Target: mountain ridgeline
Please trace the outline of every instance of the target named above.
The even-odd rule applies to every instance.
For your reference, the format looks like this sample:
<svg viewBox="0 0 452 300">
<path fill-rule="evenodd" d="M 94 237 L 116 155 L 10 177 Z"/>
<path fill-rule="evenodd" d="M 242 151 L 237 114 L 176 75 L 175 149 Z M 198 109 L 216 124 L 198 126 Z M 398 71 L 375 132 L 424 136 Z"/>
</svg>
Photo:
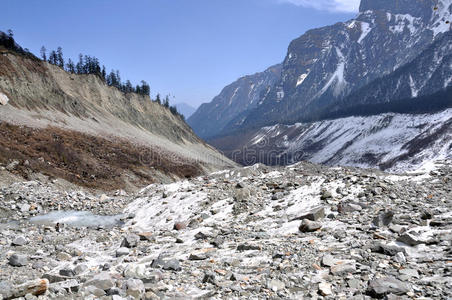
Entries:
<svg viewBox="0 0 452 300">
<path fill-rule="evenodd" d="M 290 43 L 285 60 L 281 66 L 281 73 L 265 91 L 259 95 L 259 99 L 253 99 L 254 105 L 242 105 L 250 101 L 249 97 L 231 97 L 223 100 L 233 107 L 237 105 L 235 116 L 228 112 L 224 114 L 228 117 L 216 118 L 218 126 L 211 126 L 209 134 L 199 128 L 207 127 L 198 120 L 207 120 L 209 112 L 200 109 L 195 113 L 196 119 L 191 118 L 187 121 L 199 135 L 226 152 L 238 150 L 249 143 L 263 127 L 281 124 L 289 124 L 322 121 L 357 115 L 377 115 L 383 113 L 434 113 L 452 107 L 449 88 L 452 84 L 452 35 L 451 28 L 452 0 L 425 1 L 421 0 L 361 0 L 359 15 L 354 19 L 321 28 L 310 30 Z M 378 166 L 383 163 L 377 159 L 370 166 Z M 279 148 L 271 144 L 266 146 L 267 150 Z M 315 139 L 304 142 L 315 143 Z M 215 100 L 205 106 L 215 104 Z M 239 81 L 229 86 L 238 85 Z M 221 97 L 228 95 L 222 92 Z"/>
</svg>

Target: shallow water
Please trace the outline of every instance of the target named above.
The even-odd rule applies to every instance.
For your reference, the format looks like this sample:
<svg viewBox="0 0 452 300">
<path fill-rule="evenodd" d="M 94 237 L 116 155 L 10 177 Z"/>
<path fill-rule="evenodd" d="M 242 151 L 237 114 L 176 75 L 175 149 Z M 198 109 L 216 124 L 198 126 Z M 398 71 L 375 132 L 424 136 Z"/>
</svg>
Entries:
<svg viewBox="0 0 452 300">
<path fill-rule="evenodd" d="M 48 225 L 54 225 L 58 223 L 76 227 L 109 227 L 120 226 L 124 223 L 120 220 L 124 215 L 105 216 L 95 215 L 88 211 L 54 211 L 47 214 L 37 216 L 30 218 L 30 222 L 35 224 Z"/>
</svg>

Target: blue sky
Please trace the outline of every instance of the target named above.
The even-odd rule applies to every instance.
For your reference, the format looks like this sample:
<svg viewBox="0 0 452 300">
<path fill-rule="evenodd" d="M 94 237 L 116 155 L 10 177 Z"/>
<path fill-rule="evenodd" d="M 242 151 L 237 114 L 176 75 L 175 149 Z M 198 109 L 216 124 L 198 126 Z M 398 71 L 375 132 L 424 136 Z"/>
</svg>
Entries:
<svg viewBox="0 0 452 300">
<path fill-rule="evenodd" d="M 225 86 L 241 76 L 261 71 L 284 60 L 289 42 L 309 29 L 331 24 L 352 18 L 356 13 L 359 0 L 127 0 L 42 0 L 38 1 L 22 0 L 2 0 L 2 17 L 0 30 L 12 29 L 18 42 L 37 55 L 42 45 L 49 49 L 63 48 L 65 58 L 76 59 L 79 53 L 96 56 L 109 69 L 119 69 L 123 80 L 130 79 L 134 84 L 143 79 L 150 83 L 152 93 L 170 94 L 174 96 L 173 103 L 186 102 L 194 106 L 210 101 Z"/>
</svg>

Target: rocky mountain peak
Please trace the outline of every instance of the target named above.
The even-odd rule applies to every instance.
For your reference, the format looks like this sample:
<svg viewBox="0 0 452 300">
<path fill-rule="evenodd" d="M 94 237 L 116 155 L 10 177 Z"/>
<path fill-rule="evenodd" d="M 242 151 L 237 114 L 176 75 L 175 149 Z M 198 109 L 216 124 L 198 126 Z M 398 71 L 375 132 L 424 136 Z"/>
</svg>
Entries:
<svg viewBox="0 0 452 300">
<path fill-rule="evenodd" d="M 436 1 L 428 0 L 368 0 L 362 0 L 360 6 L 359 11 L 362 13 L 370 10 L 377 11 L 377 10 L 382 11 L 388 12 L 394 14 L 408 14 L 417 17 L 427 18 L 431 17 L 433 11 L 433 7 L 439 4 L 435 2 L 444 2 L 441 0 L 434 0 Z"/>
</svg>

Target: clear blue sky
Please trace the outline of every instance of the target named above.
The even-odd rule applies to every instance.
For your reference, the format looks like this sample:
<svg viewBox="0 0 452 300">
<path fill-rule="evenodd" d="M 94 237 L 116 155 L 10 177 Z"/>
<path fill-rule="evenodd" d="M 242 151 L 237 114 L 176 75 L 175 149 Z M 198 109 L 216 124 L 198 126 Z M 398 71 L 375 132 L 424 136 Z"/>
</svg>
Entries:
<svg viewBox="0 0 452 300">
<path fill-rule="evenodd" d="M 331 24 L 353 18 L 358 0 L 133 0 L 2 0 L 1 30 L 12 29 L 19 44 L 37 54 L 42 45 L 49 49 L 63 48 L 65 58 L 77 59 L 79 53 L 96 56 L 108 69 L 119 69 L 123 80 L 130 79 L 134 84 L 143 79 L 150 83 L 152 95 L 158 92 L 175 96 L 174 103 L 186 102 L 194 106 L 210 101 L 225 86 L 241 76 L 261 71 L 284 60 L 289 42 L 309 29 Z"/>
</svg>

